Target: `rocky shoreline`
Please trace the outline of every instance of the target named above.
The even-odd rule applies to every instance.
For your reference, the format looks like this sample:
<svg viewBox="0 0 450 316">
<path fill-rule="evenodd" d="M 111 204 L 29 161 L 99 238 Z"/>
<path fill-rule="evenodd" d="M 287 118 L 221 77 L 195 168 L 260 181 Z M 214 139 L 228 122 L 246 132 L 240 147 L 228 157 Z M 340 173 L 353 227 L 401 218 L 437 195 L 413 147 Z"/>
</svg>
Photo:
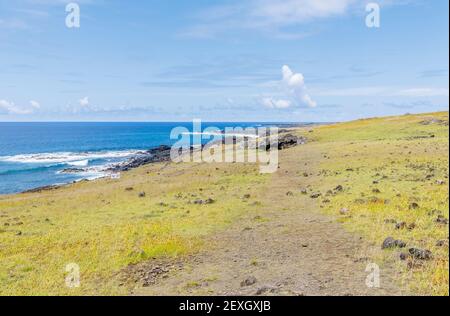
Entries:
<svg viewBox="0 0 450 316">
<path fill-rule="evenodd" d="M 140 152 L 134 156 L 125 161 L 109 165 L 100 171 L 106 175 L 98 178 L 104 178 L 113 174 L 124 172 L 154 163 L 169 162 L 171 159 L 170 155 L 171 147 L 166 145 L 161 145 L 155 148 Z M 293 135 L 289 129 L 280 129 L 278 141 L 278 150 L 282 150 L 307 143 L 307 139 L 303 136 L 299 137 Z M 33 193 L 58 189 L 59 188 L 71 184 L 70 183 L 64 184 L 50 185 L 36 188 L 22 192 L 23 193 Z M 61 170 L 60 173 L 71 174 L 77 174 L 89 172 L 89 168 L 74 168 L 72 167 Z M 260 143 L 260 149 L 265 147 L 266 151 L 270 150 L 272 141 L 270 137 L 268 137 Z M 233 140 L 236 145 L 243 144 L 248 141 L 248 137 L 241 137 L 232 136 Z M 190 152 L 192 153 L 201 149 L 200 148 L 191 147 Z M 90 181 L 86 179 L 82 179 L 71 183 L 74 183 L 81 181 Z M 220 142 L 225 143 L 226 139 L 225 138 Z M 205 145 L 200 146 L 202 150 Z"/>
</svg>

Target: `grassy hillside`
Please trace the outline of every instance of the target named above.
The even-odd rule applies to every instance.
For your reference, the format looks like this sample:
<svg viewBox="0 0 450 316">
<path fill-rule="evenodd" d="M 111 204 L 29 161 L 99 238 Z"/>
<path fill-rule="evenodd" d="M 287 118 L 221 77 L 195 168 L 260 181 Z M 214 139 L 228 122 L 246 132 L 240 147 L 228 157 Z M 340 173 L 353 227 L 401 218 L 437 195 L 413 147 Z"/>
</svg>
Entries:
<svg viewBox="0 0 450 316">
<path fill-rule="evenodd" d="M 127 288 L 121 285 L 117 273 L 130 264 L 156 258 L 176 258 L 193 253 L 208 246 L 208 236 L 239 222 L 241 216 L 250 212 L 257 213 L 260 207 L 259 198 L 271 183 L 271 175 L 261 175 L 257 165 L 235 164 L 156 164 L 124 173 L 120 180 L 105 179 L 93 182 L 84 182 L 49 191 L 0 197 L 0 295 L 35 295 L 122 294 L 127 293 Z M 385 238 L 391 236 L 407 243 L 407 248 L 386 250 L 368 255 L 376 262 L 395 262 L 399 282 L 414 294 L 448 294 L 448 225 L 442 222 L 449 217 L 448 194 L 448 112 L 363 120 L 308 129 L 299 129 L 297 133 L 308 136 L 309 141 L 301 150 L 314 149 L 322 153 L 315 163 L 320 164 L 320 173 L 307 175 L 292 169 L 294 176 L 314 178 L 314 190 L 323 193 L 317 201 L 317 211 L 325 212 L 342 223 L 346 229 L 356 232 L 379 248 Z M 64 281 L 66 264 L 75 263 L 80 266 L 82 287 L 69 290 Z M 411 246 L 432 251 L 431 260 L 399 259 L 400 253 L 407 251 Z M 299 154 L 298 159 L 305 159 L 305 166 L 312 162 Z M 301 188 L 286 188 L 299 194 Z M 251 201 L 242 197 L 248 194 L 253 197 Z M 198 199 L 207 202 L 198 205 Z M 284 153 L 280 152 L 281 164 Z M 342 190 L 333 190 L 342 185 Z"/>
<path fill-rule="evenodd" d="M 359 233 L 377 245 L 381 245 L 386 237 L 403 240 L 408 246 L 404 249 L 384 250 L 381 256 L 375 259 L 383 261 L 390 260 L 396 262 L 400 281 L 415 294 L 448 294 L 449 273 L 448 258 L 448 226 L 444 221 L 449 218 L 448 183 L 448 155 L 449 145 L 448 112 L 423 115 L 409 115 L 397 117 L 369 119 L 317 128 L 310 134 L 323 153 L 321 164 L 321 173 L 317 181 L 324 195 L 321 202 L 321 208 L 327 213 L 338 217 L 347 229 Z M 399 259 L 401 253 L 406 253 L 412 247 L 432 251 L 432 260 Z M 341 194 L 324 193 L 340 185 L 344 188 Z"/>
<path fill-rule="evenodd" d="M 0 197 L 0 294 L 48 295 L 111 294 L 126 293 L 126 289 L 118 286 L 118 281 L 112 278 L 116 272 L 130 264 L 154 258 L 179 256 L 197 251 L 202 245 L 202 238 L 209 233 L 225 228 L 243 213 L 255 209 L 256 205 L 251 205 L 241 198 L 243 194 L 251 194 L 266 182 L 267 176 L 259 175 L 255 166 L 235 165 L 214 166 L 205 164 L 193 165 L 166 165 L 158 164 L 125 173 L 120 180 L 104 180 L 80 183 L 49 192 Z M 65 266 L 73 262 L 80 266 L 82 287 L 73 289 L 67 288 L 65 284 Z M 193 203 L 197 200 L 206 200 L 210 198 L 214 200 L 213 204 L 203 205 Z"/>
</svg>

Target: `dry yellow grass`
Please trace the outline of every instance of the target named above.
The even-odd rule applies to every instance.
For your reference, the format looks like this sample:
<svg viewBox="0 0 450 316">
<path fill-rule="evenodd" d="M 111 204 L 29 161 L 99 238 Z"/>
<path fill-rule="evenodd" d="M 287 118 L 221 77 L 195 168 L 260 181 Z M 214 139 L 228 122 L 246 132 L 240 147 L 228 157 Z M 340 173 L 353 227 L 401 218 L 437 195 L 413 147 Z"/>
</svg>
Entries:
<svg viewBox="0 0 450 316">
<path fill-rule="evenodd" d="M 113 276 L 119 271 L 130 264 L 153 258 L 181 256 L 198 250 L 207 234 L 225 228 L 242 214 L 255 208 L 241 199 L 243 194 L 252 193 L 265 183 L 267 176 L 260 175 L 255 166 L 239 164 L 232 165 L 184 164 L 166 166 L 160 163 L 123 174 L 120 180 L 102 180 L 71 185 L 54 191 L 0 197 L 0 295 L 53 295 L 120 294 L 128 293 L 126 288 L 118 286 L 118 282 Z M 70 289 L 65 285 L 65 266 L 70 263 L 79 264 L 81 271 L 81 287 Z M 215 202 L 209 205 L 195 205 L 194 200 L 212 198 Z M 139 197 L 140 192 L 145 192 L 145 197 Z"/>
</svg>

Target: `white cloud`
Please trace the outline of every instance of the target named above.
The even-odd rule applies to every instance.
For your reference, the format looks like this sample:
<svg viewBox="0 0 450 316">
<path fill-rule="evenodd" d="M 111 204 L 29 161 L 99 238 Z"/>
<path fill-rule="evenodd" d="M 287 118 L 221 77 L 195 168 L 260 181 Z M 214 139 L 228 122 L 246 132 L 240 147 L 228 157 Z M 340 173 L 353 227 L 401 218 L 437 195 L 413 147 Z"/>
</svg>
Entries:
<svg viewBox="0 0 450 316">
<path fill-rule="evenodd" d="M 31 109 L 24 109 L 17 106 L 12 102 L 5 100 L 0 100 L 0 113 L 12 114 L 23 115 L 30 114 L 34 111 Z"/>
<path fill-rule="evenodd" d="M 263 19 L 266 24 L 279 25 L 284 25 L 301 23 L 310 21 L 319 18 L 325 18 L 346 13 L 351 5 L 358 2 L 357 0 L 253 0 L 253 6 L 250 11 L 250 16 Z"/>
<path fill-rule="evenodd" d="M 40 103 L 34 100 L 31 100 L 30 103 L 31 107 L 35 108 L 36 109 L 40 109 L 41 105 L 40 107 Z"/>
<path fill-rule="evenodd" d="M 291 101 L 282 99 L 277 100 L 272 98 L 263 98 L 262 100 L 262 104 L 267 107 L 269 108 L 284 109 L 288 108 L 292 105 Z"/>
<path fill-rule="evenodd" d="M 405 89 L 398 91 L 394 93 L 395 96 L 414 97 L 428 97 L 445 96 L 449 97 L 449 89 L 447 88 L 412 88 L 410 89 Z"/>
<path fill-rule="evenodd" d="M 330 89 L 328 89 L 315 91 L 315 95 L 324 96 L 350 97 L 373 96 L 378 96 L 386 91 L 386 87 L 357 87 L 355 88 Z"/>
<path fill-rule="evenodd" d="M 305 33 L 292 33 L 286 30 L 285 28 L 330 18 L 342 16 L 349 14 L 365 14 L 365 6 L 370 0 L 248 0 L 244 1 L 233 1 L 226 5 L 220 5 L 212 6 L 196 15 L 197 23 L 188 28 L 181 33 L 183 36 L 202 38 L 212 38 L 229 30 L 257 30 L 281 39 L 287 39 L 302 38 L 311 34 Z M 402 5 L 414 0 L 378 0 L 377 3 L 384 7 L 394 5 Z"/>
<path fill-rule="evenodd" d="M 227 103 L 230 104 L 235 104 L 235 103 L 234 99 L 230 98 L 227 98 Z"/>
<path fill-rule="evenodd" d="M 283 79 L 283 83 L 288 92 L 294 99 L 294 103 L 298 104 L 302 104 L 306 105 L 310 107 L 316 107 L 317 103 L 311 99 L 311 98 L 306 92 L 306 88 L 303 74 L 299 73 L 293 73 L 289 66 L 285 65 L 282 67 Z"/>
<path fill-rule="evenodd" d="M 278 84 L 281 89 L 281 91 L 284 96 L 278 99 L 273 97 L 267 97 L 263 98 L 262 103 L 265 106 L 271 108 L 285 109 L 290 107 L 294 105 L 301 106 L 316 107 L 318 103 L 314 102 L 306 90 L 305 81 L 303 74 L 299 73 L 295 73 L 291 70 L 289 66 L 285 65 L 282 68 L 282 81 Z"/>
<path fill-rule="evenodd" d="M 79 100 L 79 102 L 80 106 L 85 107 L 87 107 L 89 104 L 89 96 L 88 98 L 87 96 Z"/>
<path fill-rule="evenodd" d="M 15 18 L 1 19 L 0 17 L 0 30 L 1 28 L 10 29 L 27 29 L 28 27 L 28 25 L 22 20 Z"/>
<path fill-rule="evenodd" d="M 75 0 L 77 1 L 69 0 L 27 0 L 27 2 L 29 2 L 33 4 L 43 6 L 43 5 L 54 6 L 58 6 L 63 4 L 67 4 L 72 2 L 76 2 L 80 4 L 94 4 L 95 0 Z"/>
<path fill-rule="evenodd" d="M 315 95 L 325 96 L 346 97 L 362 97 L 366 96 L 383 97 L 449 97 L 449 88 L 434 88 L 430 87 L 408 88 L 391 87 L 377 86 L 373 86 L 371 87 L 361 87 L 353 88 L 335 89 L 315 91 Z"/>
</svg>

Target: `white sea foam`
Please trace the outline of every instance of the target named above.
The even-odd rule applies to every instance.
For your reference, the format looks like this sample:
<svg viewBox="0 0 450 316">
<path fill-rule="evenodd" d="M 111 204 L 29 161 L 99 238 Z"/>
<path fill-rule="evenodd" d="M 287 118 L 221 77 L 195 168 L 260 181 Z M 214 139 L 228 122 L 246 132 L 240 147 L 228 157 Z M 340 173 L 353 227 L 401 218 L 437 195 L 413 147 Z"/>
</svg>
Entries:
<svg viewBox="0 0 450 316">
<path fill-rule="evenodd" d="M 92 152 L 67 152 L 49 153 L 29 154 L 25 154 L 10 156 L 0 156 L 0 161 L 8 162 L 23 163 L 65 163 L 70 164 L 76 166 L 86 166 L 89 160 L 100 159 L 104 159 L 125 158 L 130 157 L 137 154 L 141 152 L 137 150 L 129 150 L 125 151 L 114 151 Z"/>
<path fill-rule="evenodd" d="M 110 176 L 110 172 L 107 172 L 106 169 L 108 168 L 107 165 L 101 165 L 103 166 L 99 166 L 84 168 L 81 169 L 77 172 L 72 172 L 72 174 L 80 178 L 75 182 L 86 180 L 90 181 Z M 56 174 L 64 174 L 64 170 L 61 170 L 56 172 Z"/>
<path fill-rule="evenodd" d="M 79 167 L 85 167 L 89 164 L 89 160 L 88 159 L 79 161 L 68 162 L 69 165 Z"/>
</svg>

